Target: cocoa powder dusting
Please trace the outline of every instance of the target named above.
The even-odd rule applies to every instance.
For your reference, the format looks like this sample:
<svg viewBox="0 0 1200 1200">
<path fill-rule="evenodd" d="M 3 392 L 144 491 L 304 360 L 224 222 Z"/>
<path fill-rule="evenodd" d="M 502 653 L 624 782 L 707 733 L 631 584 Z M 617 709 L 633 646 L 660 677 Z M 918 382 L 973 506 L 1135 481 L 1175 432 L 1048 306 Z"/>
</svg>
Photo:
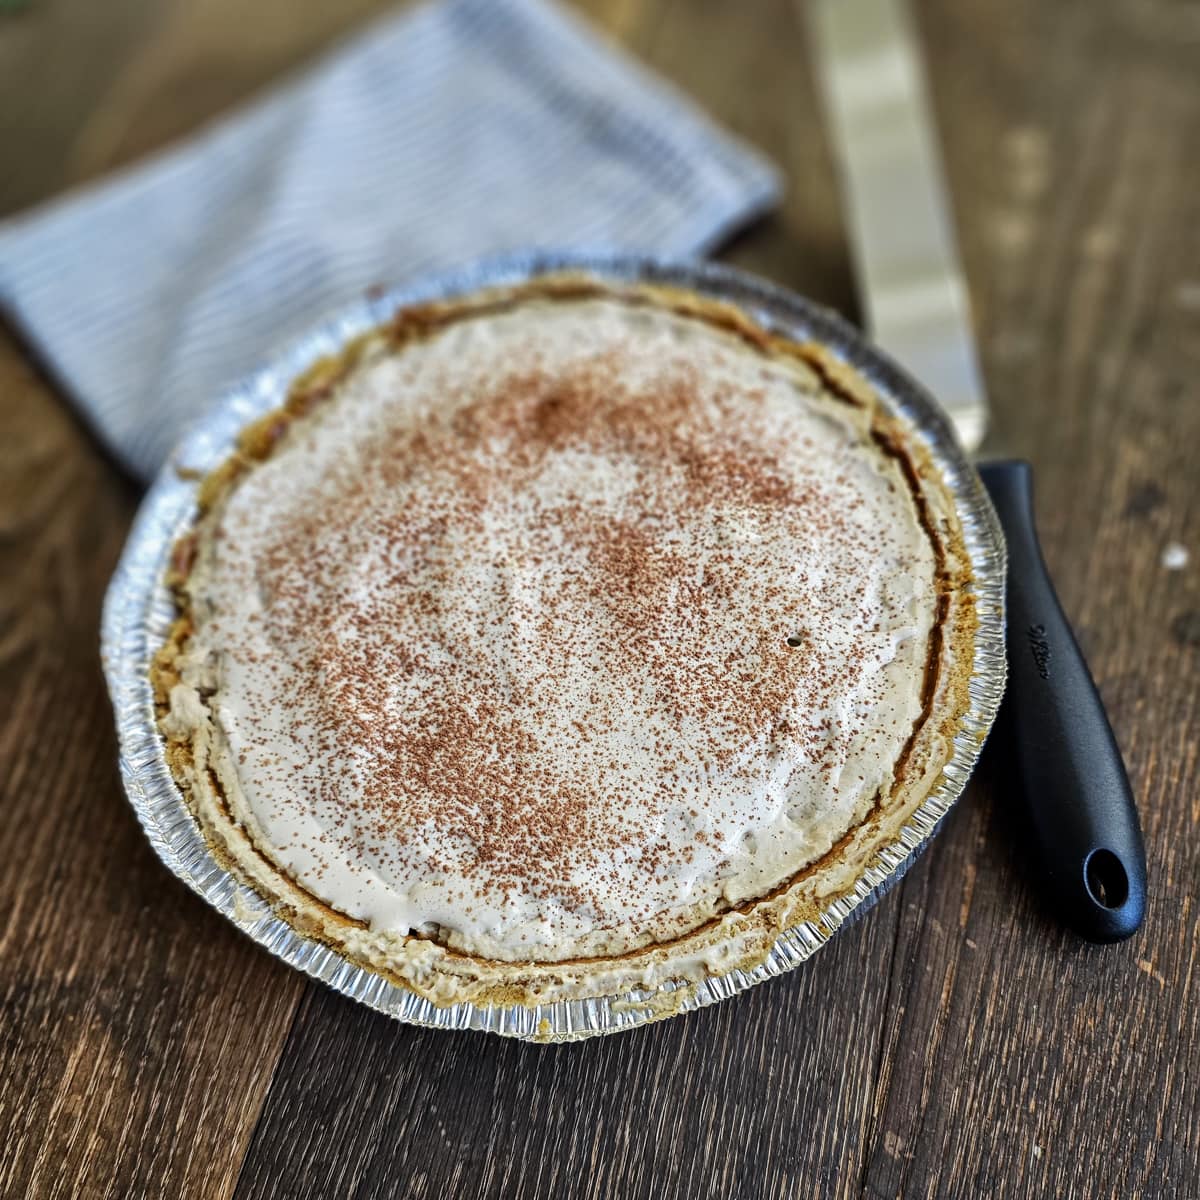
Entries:
<svg viewBox="0 0 1200 1200">
<path fill-rule="evenodd" d="M 431 402 L 391 413 L 384 394 L 372 426 L 339 456 L 320 457 L 319 428 L 298 430 L 292 441 L 322 467 L 298 498 L 276 495 L 270 520 L 222 545 L 218 556 L 239 591 L 253 596 L 273 657 L 232 640 L 227 651 L 242 680 L 263 679 L 261 695 L 246 697 L 245 712 L 282 690 L 292 698 L 313 771 L 271 751 L 277 735 L 242 719 L 237 754 L 256 787 L 295 800 L 298 783 L 326 829 L 305 851 L 321 860 L 363 863 L 391 878 L 462 880 L 458 899 L 468 913 L 536 902 L 550 926 L 566 911 L 603 924 L 631 911 L 648 921 L 661 913 L 661 900 L 640 904 L 626 883 L 630 869 L 656 881 L 686 875 L 702 850 L 725 868 L 740 853 L 727 834 L 743 789 L 759 788 L 778 809 L 791 804 L 788 770 L 810 770 L 832 798 L 864 777 L 847 771 L 848 736 L 886 752 L 909 736 L 911 723 L 872 729 L 870 714 L 891 695 L 886 664 L 905 621 L 884 605 L 887 572 L 904 570 L 903 556 L 859 494 L 860 445 L 826 438 L 822 453 L 843 455 L 840 462 L 821 462 L 802 448 L 814 428 L 779 415 L 769 382 L 740 387 L 719 382 L 736 351 L 709 351 L 704 370 L 686 347 L 641 371 L 629 371 L 619 345 L 550 361 L 534 341 L 526 355 L 506 353 L 494 372 L 471 379 L 427 363 L 399 380 Z M 854 697 L 856 725 L 847 729 L 843 697 Z M 899 505 L 891 479 L 878 491 Z M 265 488 L 291 486 L 284 470 Z"/>
</svg>

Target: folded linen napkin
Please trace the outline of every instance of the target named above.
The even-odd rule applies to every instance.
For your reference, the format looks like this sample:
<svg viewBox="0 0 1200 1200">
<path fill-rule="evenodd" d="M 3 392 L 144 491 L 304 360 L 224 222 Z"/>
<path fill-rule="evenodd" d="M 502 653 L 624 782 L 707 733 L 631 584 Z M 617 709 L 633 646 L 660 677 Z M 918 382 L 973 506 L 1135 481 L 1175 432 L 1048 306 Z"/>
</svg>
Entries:
<svg viewBox="0 0 1200 1200">
<path fill-rule="evenodd" d="M 540 0 L 439 0 L 387 19 L 332 53 L 312 69 L 179 147 L 108 180 L 0 225 L 0 303 L 25 332 L 104 441 L 132 472 L 145 479 L 154 475 L 186 425 L 228 385 L 333 310 L 368 289 L 495 252 L 531 247 L 643 250 L 679 256 L 703 253 L 777 197 L 778 177 L 762 157 L 717 128 L 680 95 L 597 37 L 576 18 Z"/>
</svg>

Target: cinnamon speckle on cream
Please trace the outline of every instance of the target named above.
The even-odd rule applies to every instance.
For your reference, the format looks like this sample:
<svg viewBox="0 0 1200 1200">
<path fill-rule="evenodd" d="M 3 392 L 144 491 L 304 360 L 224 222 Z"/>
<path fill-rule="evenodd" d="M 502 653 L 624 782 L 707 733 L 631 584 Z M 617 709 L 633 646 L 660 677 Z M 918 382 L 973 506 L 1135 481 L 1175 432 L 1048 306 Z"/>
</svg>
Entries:
<svg viewBox="0 0 1200 1200">
<path fill-rule="evenodd" d="M 925 667 L 937 613 L 937 557 L 897 462 L 866 436 L 869 414 L 836 398 L 800 362 L 766 362 L 727 332 L 687 316 L 592 298 L 531 304 L 454 323 L 392 353 L 378 346 L 216 505 L 187 583 L 197 621 L 188 656 L 216 675 L 202 705 L 219 747 L 214 766 L 233 811 L 262 853 L 332 908 L 379 930 L 421 933 L 447 946 L 497 960 L 554 961 L 668 940 L 746 899 L 767 894 L 824 854 L 873 810 L 923 714 Z M 202 720 L 186 675 L 172 721 Z"/>
</svg>

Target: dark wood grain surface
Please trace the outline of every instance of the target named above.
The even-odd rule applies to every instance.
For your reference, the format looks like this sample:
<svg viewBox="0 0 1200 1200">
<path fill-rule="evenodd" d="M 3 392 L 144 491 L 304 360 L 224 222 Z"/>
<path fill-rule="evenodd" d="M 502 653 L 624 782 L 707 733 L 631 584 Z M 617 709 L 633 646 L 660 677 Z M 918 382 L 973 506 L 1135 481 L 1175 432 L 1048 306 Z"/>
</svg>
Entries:
<svg viewBox="0 0 1200 1200">
<path fill-rule="evenodd" d="M 0 1196 L 213 1197 L 1200 1197 L 1200 712 L 1200 4 L 1186 0 L 925 0 L 918 7 L 995 416 L 995 444 L 1034 460 L 1045 551 L 1111 713 L 1145 820 L 1152 902 L 1143 933 L 1121 947 L 1087 947 L 1047 922 L 1035 898 L 996 743 L 942 835 L 896 891 L 801 970 L 718 1007 L 620 1037 L 553 1049 L 408 1029 L 359 1007 L 273 961 L 160 868 L 123 798 L 96 650 L 99 605 L 138 499 L 11 334 L 0 340 Z M 0 214 L 15 211 L 165 143 L 302 61 L 381 4 L 283 0 L 35 0 L 0 19 Z M 586 0 L 592 20 L 773 156 L 789 179 L 783 208 L 730 246 L 727 257 L 855 315 L 853 289 L 827 145 L 819 125 L 797 9 L 787 0 Z M 1172 542 L 1191 552 L 1182 570 L 1162 565 Z"/>
</svg>

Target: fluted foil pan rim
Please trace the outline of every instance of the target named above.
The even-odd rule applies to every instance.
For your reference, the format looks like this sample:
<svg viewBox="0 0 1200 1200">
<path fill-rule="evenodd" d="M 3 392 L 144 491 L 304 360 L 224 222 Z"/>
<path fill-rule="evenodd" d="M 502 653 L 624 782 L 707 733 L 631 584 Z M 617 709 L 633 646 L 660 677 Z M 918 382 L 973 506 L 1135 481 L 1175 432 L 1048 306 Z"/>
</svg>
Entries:
<svg viewBox="0 0 1200 1200">
<path fill-rule="evenodd" d="M 102 626 L 102 659 L 117 724 L 120 769 L 125 790 L 151 845 L 168 869 L 272 954 L 362 1003 L 407 1023 L 440 1029 L 485 1031 L 540 1042 L 569 1041 L 629 1029 L 722 1000 L 797 967 L 898 881 L 930 839 L 965 787 L 1001 701 L 1005 681 L 1004 628 L 1005 548 L 996 515 L 946 416 L 927 392 L 836 314 L 772 284 L 726 266 L 602 254 L 530 252 L 503 257 L 375 293 L 324 321 L 258 371 L 240 382 L 189 432 L 144 498 L 106 596 Z M 764 963 L 686 986 L 680 998 L 639 992 L 526 1006 L 436 1005 L 293 929 L 216 861 L 171 774 L 156 721 L 150 667 L 175 614 L 164 576 L 173 544 L 195 517 L 198 479 L 229 456 L 240 428 L 283 402 L 293 379 L 315 359 L 338 350 L 348 339 L 387 320 L 400 307 L 518 283 L 559 271 L 582 271 L 607 282 L 673 285 L 737 305 L 762 325 L 797 340 L 816 339 L 855 367 L 876 388 L 886 406 L 913 424 L 956 501 L 974 576 L 978 621 L 968 710 L 941 778 L 896 837 L 877 853 L 850 894 L 833 900 L 818 918 L 782 932 Z"/>
</svg>

